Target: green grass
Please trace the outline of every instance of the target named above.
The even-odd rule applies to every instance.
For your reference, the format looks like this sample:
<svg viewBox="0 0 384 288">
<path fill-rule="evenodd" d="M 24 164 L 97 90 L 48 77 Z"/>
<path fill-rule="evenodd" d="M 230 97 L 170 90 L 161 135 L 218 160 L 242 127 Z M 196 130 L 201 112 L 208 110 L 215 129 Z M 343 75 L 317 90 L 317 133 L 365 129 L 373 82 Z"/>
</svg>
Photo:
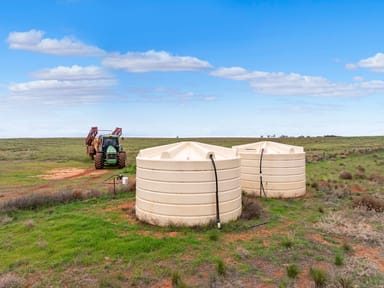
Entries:
<svg viewBox="0 0 384 288">
<path fill-rule="evenodd" d="M 262 212 L 258 218 L 244 219 L 225 224 L 219 232 L 215 226 L 199 228 L 157 227 L 135 221 L 128 210 L 119 209 L 118 206 L 135 200 L 134 192 L 117 194 L 101 193 L 103 197 L 27 210 L 21 210 L 5 213 L 0 211 L 0 275 L 14 274 L 28 283 L 41 287 L 53 286 L 106 287 L 122 287 L 126 286 L 149 287 L 167 279 L 177 287 L 207 287 L 211 284 L 237 283 L 246 286 L 247 281 L 258 284 L 285 283 L 296 280 L 293 274 L 301 272 L 294 267 L 330 267 L 334 269 L 349 269 L 348 264 L 356 246 L 365 244 L 362 240 L 341 238 L 336 235 L 319 230 L 315 226 L 322 218 L 335 210 L 351 209 L 351 195 L 339 198 L 337 186 L 349 189 L 355 186 L 363 188 L 366 193 L 384 196 L 380 178 L 369 179 L 369 175 L 384 175 L 384 149 L 384 137 L 318 138 L 269 139 L 243 138 L 166 139 L 126 138 L 121 142 L 128 154 L 128 166 L 124 169 L 106 169 L 107 173 L 98 178 L 89 176 L 81 178 L 50 181 L 35 177 L 53 169 L 72 167 L 85 169 L 94 167 L 92 161 L 86 157 L 84 140 L 75 138 L 57 139 L 0 139 L 0 195 L 10 190 L 14 193 L 32 190 L 46 184 L 55 184 L 52 189 L 74 191 L 78 189 L 95 189 L 106 193 L 111 186 L 104 185 L 104 179 L 117 173 L 136 174 L 135 157 L 140 149 L 186 140 L 192 140 L 229 147 L 261 140 L 270 140 L 304 147 L 307 153 L 307 174 L 308 192 L 305 198 L 293 199 L 257 199 Z M 367 178 L 339 179 L 339 174 L 344 170 L 355 176 L 359 165 L 364 167 Z M 363 280 L 353 279 L 357 287 L 366 287 Z M 372 274 L 371 283 L 382 280 L 378 274 Z M 317 184 L 330 183 L 326 190 Z M 319 242 L 314 235 L 320 235 L 325 241 Z M 383 233 L 382 225 L 372 227 Z M 313 280 L 322 278 L 313 271 Z M 337 278 L 326 280 L 335 285 Z M 315 161 L 313 155 L 323 157 Z M 338 157 L 344 153 L 347 157 Z"/>
<path fill-rule="evenodd" d="M 159 259 L 168 255 L 176 255 L 184 251 L 186 245 L 193 247 L 197 242 L 193 237 L 169 238 L 159 238 L 137 234 L 137 228 L 133 227 L 120 219 L 112 212 L 103 212 L 101 208 L 105 202 L 112 201 L 108 197 L 87 202 L 80 202 L 57 206 L 53 209 L 48 208 L 37 211 L 22 211 L 12 214 L 14 221 L 0 227 L 0 241 L 3 245 L 0 256 L 2 260 L 0 264 L 0 271 L 9 271 L 27 264 L 32 266 L 36 269 L 50 269 L 62 267 L 68 264 L 93 265 L 102 261 L 106 255 L 113 260 L 121 259 L 125 261 L 147 261 Z M 28 220 L 35 221 L 33 227 L 27 227 L 24 222 Z M 133 200 L 125 197 L 116 202 Z M 99 213 L 93 214 L 96 209 Z M 91 204 L 93 208 L 89 209 Z"/>
</svg>

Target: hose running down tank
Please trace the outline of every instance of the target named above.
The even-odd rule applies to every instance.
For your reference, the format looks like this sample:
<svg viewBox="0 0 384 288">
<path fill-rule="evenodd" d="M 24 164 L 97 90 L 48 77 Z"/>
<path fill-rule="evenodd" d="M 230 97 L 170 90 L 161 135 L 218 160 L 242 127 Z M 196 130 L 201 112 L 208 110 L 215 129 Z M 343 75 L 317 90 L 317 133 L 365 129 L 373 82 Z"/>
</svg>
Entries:
<svg viewBox="0 0 384 288">
<path fill-rule="evenodd" d="M 217 228 L 220 229 L 221 229 L 220 213 L 219 210 L 219 203 L 218 186 L 218 180 L 216 167 L 215 162 L 213 158 L 213 154 L 210 154 L 210 158 L 212 163 L 215 175 L 216 189 L 216 220 Z"/>
<path fill-rule="evenodd" d="M 264 148 L 262 148 L 261 151 L 259 167 L 260 183 L 260 197 L 262 197 L 262 192 L 264 195 L 264 197 L 267 197 L 264 187 L 263 183 L 262 170 L 262 162 L 264 150 Z"/>
</svg>

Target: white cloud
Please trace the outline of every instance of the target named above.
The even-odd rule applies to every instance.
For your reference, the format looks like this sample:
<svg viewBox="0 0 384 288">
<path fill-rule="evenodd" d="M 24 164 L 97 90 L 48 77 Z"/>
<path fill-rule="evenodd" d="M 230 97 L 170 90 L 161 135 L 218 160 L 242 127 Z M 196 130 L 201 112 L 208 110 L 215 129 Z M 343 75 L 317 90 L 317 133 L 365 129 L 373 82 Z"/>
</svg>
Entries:
<svg viewBox="0 0 384 288">
<path fill-rule="evenodd" d="M 108 91 L 115 84 L 115 80 L 108 74 L 103 71 L 100 67 L 90 66 L 83 67 L 75 65 L 70 67 L 59 66 L 54 68 L 41 70 L 31 74 L 38 80 L 18 83 L 12 83 L 7 86 L 10 93 L 10 98 L 14 100 L 33 101 L 43 104 L 58 104 L 91 103 L 110 94 Z"/>
<path fill-rule="evenodd" d="M 58 55 L 69 55 L 92 56 L 100 56 L 106 54 L 103 50 L 97 47 L 84 44 L 80 41 L 70 37 L 65 37 L 61 39 L 43 38 L 45 32 L 38 30 L 32 30 L 25 32 L 13 32 L 9 33 L 7 40 L 10 49 L 24 50 L 42 53 Z"/>
<path fill-rule="evenodd" d="M 223 78 L 235 80 L 251 80 L 256 78 L 268 76 L 266 75 L 270 74 L 266 72 L 256 71 L 251 72 L 241 67 L 223 67 L 225 68 L 220 68 L 210 73 L 211 75 Z"/>
<path fill-rule="evenodd" d="M 198 93 L 190 91 L 186 91 L 175 88 L 163 87 L 132 87 L 127 90 L 130 96 L 130 99 L 136 102 L 174 102 L 178 103 L 195 102 L 211 102 L 217 100 L 216 97 L 208 95 Z"/>
<path fill-rule="evenodd" d="M 241 67 L 230 67 L 228 68 L 220 68 L 210 73 L 213 76 L 234 80 L 238 80 L 247 81 L 256 93 L 267 95 L 282 95 L 305 96 L 363 96 L 365 95 L 384 92 L 384 81 L 361 81 L 358 83 L 334 83 L 323 77 L 302 75 L 295 73 L 272 72 L 256 71 L 249 71 Z"/>
<path fill-rule="evenodd" d="M 355 81 L 359 81 L 357 82 L 361 81 L 364 81 L 364 77 L 360 76 L 354 76 L 353 79 Z"/>
<path fill-rule="evenodd" d="M 383 91 L 384 89 L 384 81 L 380 80 L 372 80 L 370 81 L 365 81 L 361 83 L 361 87 L 368 90 L 372 91 L 377 90 Z"/>
<path fill-rule="evenodd" d="M 368 69 L 375 72 L 384 72 L 384 54 L 382 53 L 378 53 L 373 56 L 365 59 L 360 60 L 358 63 L 354 64 L 346 64 L 346 68 L 348 69 L 363 68 Z"/>
<path fill-rule="evenodd" d="M 110 78 L 111 76 L 105 72 L 102 68 L 95 66 L 87 66 L 83 67 L 83 66 L 74 65 L 69 67 L 65 66 L 58 66 L 54 68 L 40 70 L 32 73 L 32 77 L 40 79 L 49 80 L 55 79 L 68 80 L 73 79 L 71 80 L 82 79 L 97 79 Z"/>
<path fill-rule="evenodd" d="M 353 70 L 357 69 L 357 65 L 355 64 L 349 63 L 345 65 L 345 68 L 349 70 Z"/>
<path fill-rule="evenodd" d="M 186 56 L 174 56 L 164 51 L 157 51 L 151 50 L 146 52 L 129 52 L 125 54 L 121 54 L 117 53 L 108 55 L 102 62 L 105 66 L 116 69 L 123 69 L 132 72 L 140 72 L 163 71 L 189 71 L 213 67 L 207 62 L 194 57 Z"/>
</svg>

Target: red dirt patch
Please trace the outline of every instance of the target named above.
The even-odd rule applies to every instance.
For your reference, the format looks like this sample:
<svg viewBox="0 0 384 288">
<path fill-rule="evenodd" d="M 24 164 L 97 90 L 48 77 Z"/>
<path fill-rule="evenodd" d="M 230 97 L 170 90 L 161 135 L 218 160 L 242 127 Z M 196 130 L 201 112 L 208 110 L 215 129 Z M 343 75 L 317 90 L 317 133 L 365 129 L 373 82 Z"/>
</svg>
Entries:
<svg viewBox="0 0 384 288">
<path fill-rule="evenodd" d="M 134 205 L 135 207 L 135 201 L 133 201 L 131 202 L 125 203 L 117 206 L 115 207 L 107 208 L 106 211 L 110 211 L 123 210 L 123 211 L 133 207 Z"/>
<path fill-rule="evenodd" d="M 180 233 L 175 231 L 167 232 L 151 231 L 145 230 L 147 231 L 143 231 L 139 232 L 140 235 L 147 236 L 152 236 L 160 239 L 164 238 L 168 238 L 177 237 L 181 234 Z"/>
<path fill-rule="evenodd" d="M 126 203 L 117 206 L 115 207 L 111 207 L 104 210 L 107 211 L 120 211 L 123 215 L 123 217 L 127 219 L 129 222 L 134 224 L 139 223 L 139 221 L 136 217 L 134 211 L 135 201 L 130 202 Z"/>
<path fill-rule="evenodd" d="M 359 257 L 365 257 L 371 260 L 381 272 L 384 272 L 384 258 L 382 252 L 378 250 L 380 249 L 369 247 L 368 247 L 361 245 L 356 245 L 354 248 L 354 254 Z"/>
<path fill-rule="evenodd" d="M 365 190 L 359 186 L 358 185 L 354 185 L 350 187 L 350 191 L 353 193 L 365 192 Z"/>
<path fill-rule="evenodd" d="M 173 287 L 172 282 L 170 279 L 164 279 L 155 284 L 149 287 L 154 288 L 171 288 Z"/>
<path fill-rule="evenodd" d="M 37 176 L 40 178 L 47 180 L 53 180 L 66 179 L 82 177 L 86 176 L 99 175 L 104 174 L 108 171 L 104 170 L 85 169 L 75 168 L 63 168 L 59 169 L 55 169 L 51 170 L 46 174 L 40 175 Z"/>
<path fill-rule="evenodd" d="M 250 239 L 253 238 L 258 238 L 263 239 L 278 234 L 284 235 L 288 233 L 287 229 L 289 229 L 289 226 L 294 222 L 288 222 L 283 224 L 285 225 L 283 226 L 278 226 L 271 228 L 264 225 L 258 227 L 252 228 L 244 232 L 239 232 L 228 234 L 225 235 L 224 241 L 227 243 L 231 243 L 235 242 L 239 240 L 245 241 Z M 268 246 L 267 242 L 263 243 L 266 246 Z"/>
<path fill-rule="evenodd" d="M 298 276 L 297 281 L 296 279 L 297 286 L 294 286 L 298 288 L 303 288 L 314 287 L 314 282 L 311 277 L 310 274 L 310 268 L 305 268 L 307 269 L 302 270 Z M 313 265 L 313 269 L 314 268 L 320 269 L 325 271 L 329 274 L 332 269 L 329 264 L 325 263 L 318 263 L 315 265 Z"/>
<path fill-rule="evenodd" d="M 308 238 L 314 241 L 323 245 L 336 245 L 329 242 L 320 235 L 318 234 L 308 234 L 307 237 Z"/>
</svg>

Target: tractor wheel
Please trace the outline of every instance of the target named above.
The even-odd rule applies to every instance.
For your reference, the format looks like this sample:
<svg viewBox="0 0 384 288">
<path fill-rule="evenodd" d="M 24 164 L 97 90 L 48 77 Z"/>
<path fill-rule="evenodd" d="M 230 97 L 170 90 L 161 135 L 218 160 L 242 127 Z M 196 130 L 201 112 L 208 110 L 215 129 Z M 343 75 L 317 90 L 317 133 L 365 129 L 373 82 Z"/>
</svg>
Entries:
<svg viewBox="0 0 384 288">
<path fill-rule="evenodd" d="M 94 158 L 95 164 L 95 168 L 98 169 L 102 169 L 104 166 L 103 153 L 98 152 L 98 154 L 97 152 Z"/>
<path fill-rule="evenodd" d="M 125 151 L 121 151 L 120 153 L 119 151 L 118 158 L 118 167 L 119 169 L 124 168 L 126 164 L 125 165 L 126 159 L 126 155 Z"/>
</svg>

